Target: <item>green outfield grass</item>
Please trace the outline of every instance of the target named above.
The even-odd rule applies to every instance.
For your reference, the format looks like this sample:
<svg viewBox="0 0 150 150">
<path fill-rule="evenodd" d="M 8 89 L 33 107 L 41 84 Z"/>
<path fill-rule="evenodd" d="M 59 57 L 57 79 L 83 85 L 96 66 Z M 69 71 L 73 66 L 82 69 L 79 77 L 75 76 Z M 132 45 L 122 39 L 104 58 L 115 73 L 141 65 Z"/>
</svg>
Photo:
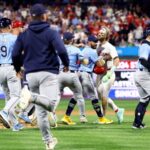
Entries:
<svg viewBox="0 0 150 150">
<path fill-rule="evenodd" d="M 87 112 L 88 116 L 89 123 L 85 124 L 79 123 L 79 117 L 75 112 L 72 116 L 72 119 L 77 122 L 77 125 L 72 126 L 68 126 L 60 124 L 57 129 L 52 129 L 52 132 L 56 138 L 57 137 L 59 142 L 55 149 L 56 150 L 148 150 L 150 146 L 150 128 L 138 130 L 131 129 L 132 122 L 134 117 L 133 112 L 138 101 L 115 101 L 121 107 L 125 107 L 126 111 L 124 118 L 124 123 L 118 124 L 115 114 L 109 109 L 109 113 L 108 113 L 107 117 L 113 119 L 114 123 L 110 125 L 104 125 L 92 124 L 98 118 L 92 113 Z M 45 145 L 43 144 L 39 130 L 37 128 L 33 129 L 28 129 L 26 128 L 19 132 L 13 132 L 7 129 L 0 129 L 0 150 L 45 150 Z M 60 120 L 67 105 L 68 101 L 62 100 L 58 108 L 59 112 L 58 119 Z M 86 101 L 86 110 L 91 112 L 92 108 L 90 102 L 91 101 Z M 147 114 L 145 118 L 145 123 L 149 126 L 150 124 L 150 116 Z M 0 101 L 0 108 L 2 108 L 5 102 Z M 62 110 L 62 112 L 60 115 L 60 110 Z"/>
</svg>

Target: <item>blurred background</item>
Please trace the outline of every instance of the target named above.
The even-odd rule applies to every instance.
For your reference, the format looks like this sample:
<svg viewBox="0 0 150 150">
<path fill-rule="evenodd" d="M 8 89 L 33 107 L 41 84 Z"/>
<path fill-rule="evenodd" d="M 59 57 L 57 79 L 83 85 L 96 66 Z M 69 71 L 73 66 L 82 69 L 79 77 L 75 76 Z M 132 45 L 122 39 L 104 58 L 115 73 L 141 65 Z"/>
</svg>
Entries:
<svg viewBox="0 0 150 150">
<path fill-rule="evenodd" d="M 139 96 L 133 81 L 133 76 L 136 69 L 136 64 L 138 56 L 138 47 L 143 37 L 143 32 L 146 27 L 150 25 L 150 14 L 149 7 L 150 9 L 150 4 L 149 0 L 54 0 L 0 0 L 0 17 L 7 17 L 13 20 L 19 20 L 23 22 L 25 29 L 31 20 L 30 13 L 30 8 L 33 4 L 38 3 L 43 3 L 48 9 L 49 21 L 51 28 L 55 29 L 61 34 L 67 31 L 74 33 L 75 37 L 75 43 L 83 45 L 79 48 L 82 50 L 87 39 L 87 35 L 93 34 L 96 36 L 101 26 L 105 25 L 109 27 L 111 31 L 110 40 L 111 43 L 116 46 L 119 56 L 121 59 L 120 65 L 116 71 L 116 75 L 117 77 L 114 85 L 110 93 L 110 97 L 114 99 L 134 99 L 139 98 Z M 70 94 L 70 92 L 67 88 L 66 94 Z"/>
</svg>

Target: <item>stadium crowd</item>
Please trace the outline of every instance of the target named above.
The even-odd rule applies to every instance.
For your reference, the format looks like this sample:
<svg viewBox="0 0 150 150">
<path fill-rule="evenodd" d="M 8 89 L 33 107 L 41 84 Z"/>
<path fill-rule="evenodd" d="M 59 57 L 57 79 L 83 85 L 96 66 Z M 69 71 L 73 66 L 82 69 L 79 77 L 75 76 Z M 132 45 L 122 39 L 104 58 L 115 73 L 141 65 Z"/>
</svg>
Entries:
<svg viewBox="0 0 150 150">
<path fill-rule="evenodd" d="M 94 3 L 90 5 L 88 5 L 77 3 L 73 3 L 75 4 L 57 5 L 48 5 L 49 11 L 49 21 L 51 25 L 51 27 L 57 30 L 62 33 L 66 31 L 74 32 L 76 41 L 78 44 L 80 43 L 84 44 L 84 42 L 88 34 L 94 34 L 96 35 L 99 29 L 102 25 L 106 25 L 111 29 L 112 33 L 110 40 L 112 44 L 116 45 L 117 46 L 127 46 L 138 45 L 143 36 L 142 33 L 145 28 L 150 22 L 150 18 L 145 14 L 141 12 L 141 9 L 139 5 L 132 5 L 132 4 L 127 8 L 120 8 L 116 6 L 112 5 L 104 4 L 106 5 L 93 5 Z M 13 20 L 20 20 L 24 22 L 26 26 L 27 26 L 30 21 L 30 15 L 29 13 L 30 5 L 20 5 L 19 9 L 15 10 L 13 9 L 12 5 L 5 5 L 5 3 L 4 2 L 2 7 L 1 5 L 0 12 L 0 17 L 7 17 Z"/>
</svg>

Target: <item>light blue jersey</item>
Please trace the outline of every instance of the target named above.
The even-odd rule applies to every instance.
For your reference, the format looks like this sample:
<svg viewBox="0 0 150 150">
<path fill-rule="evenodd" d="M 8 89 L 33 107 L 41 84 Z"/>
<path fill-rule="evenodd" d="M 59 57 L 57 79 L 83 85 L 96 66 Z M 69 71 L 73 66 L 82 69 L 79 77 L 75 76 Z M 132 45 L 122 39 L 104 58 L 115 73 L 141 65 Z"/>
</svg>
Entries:
<svg viewBox="0 0 150 150">
<path fill-rule="evenodd" d="M 79 61 L 83 60 L 83 58 L 84 58 L 82 53 L 79 48 L 76 47 L 72 45 L 65 45 L 65 47 L 66 47 L 69 58 L 69 70 L 76 71 L 78 71 L 80 65 Z M 62 69 L 62 66 L 61 67 Z"/>
<path fill-rule="evenodd" d="M 150 46 L 148 44 L 144 43 L 145 44 L 140 45 L 139 50 L 139 58 L 144 58 L 146 60 L 150 59 Z M 139 60 L 138 62 L 138 66 L 136 67 L 140 69 L 145 68 L 140 62 Z"/>
<path fill-rule="evenodd" d="M 17 36 L 10 33 L 1 33 L 0 36 L 0 64 L 11 64 L 12 62 L 12 52 L 14 44 L 17 38 Z"/>
<path fill-rule="evenodd" d="M 89 60 L 89 64 L 87 65 L 83 65 L 82 63 L 79 69 L 80 71 L 89 72 L 93 72 L 93 69 L 95 64 L 98 59 L 98 56 L 96 50 L 91 48 L 92 47 L 86 46 L 82 51 L 84 58 L 87 58 Z"/>
</svg>

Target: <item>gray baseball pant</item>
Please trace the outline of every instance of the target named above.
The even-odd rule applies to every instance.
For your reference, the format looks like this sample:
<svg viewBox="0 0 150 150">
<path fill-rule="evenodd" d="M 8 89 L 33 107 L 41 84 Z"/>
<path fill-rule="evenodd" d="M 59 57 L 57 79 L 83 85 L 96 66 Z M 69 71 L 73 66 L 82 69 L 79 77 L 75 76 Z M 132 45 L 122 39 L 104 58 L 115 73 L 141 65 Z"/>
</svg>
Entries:
<svg viewBox="0 0 150 150">
<path fill-rule="evenodd" d="M 50 131 L 50 126 L 48 118 L 48 112 L 47 110 L 53 111 L 54 108 L 56 104 L 60 97 L 59 94 L 58 77 L 58 75 L 49 72 L 43 71 L 39 71 L 41 72 L 28 73 L 26 76 L 29 86 L 30 90 L 34 93 L 38 93 L 34 95 L 36 97 L 33 101 L 33 103 L 35 103 L 36 114 L 37 116 L 38 125 L 42 134 L 42 136 L 45 142 L 47 143 L 51 140 L 52 136 L 52 134 Z"/>
<path fill-rule="evenodd" d="M 78 106 L 79 106 L 80 116 L 85 115 L 85 103 L 82 93 L 82 87 L 78 77 L 77 73 L 67 72 L 61 72 L 58 77 L 59 81 L 59 85 L 60 91 L 64 91 L 62 90 L 66 87 L 69 87 L 73 92 L 75 100 L 77 100 Z"/>
<path fill-rule="evenodd" d="M 6 105 L 5 105 L 4 109 L 8 114 L 9 119 L 12 125 L 13 125 L 18 123 L 18 121 L 15 115 L 15 108 L 16 106 L 19 102 L 21 87 L 20 80 L 16 77 L 16 73 L 13 66 L 12 65 L 6 64 L 7 65 L 2 65 L 0 68 L 0 84 L 1 84 L 4 91 L 6 95 Z"/>
<path fill-rule="evenodd" d="M 144 71 L 137 70 L 135 73 L 134 77 L 135 83 L 136 86 L 140 96 L 140 102 L 143 102 L 144 103 L 148 101 L 150 96 L 150 72 L 147 71 L 149 70 L 142 70 Z"/>
</svg>

